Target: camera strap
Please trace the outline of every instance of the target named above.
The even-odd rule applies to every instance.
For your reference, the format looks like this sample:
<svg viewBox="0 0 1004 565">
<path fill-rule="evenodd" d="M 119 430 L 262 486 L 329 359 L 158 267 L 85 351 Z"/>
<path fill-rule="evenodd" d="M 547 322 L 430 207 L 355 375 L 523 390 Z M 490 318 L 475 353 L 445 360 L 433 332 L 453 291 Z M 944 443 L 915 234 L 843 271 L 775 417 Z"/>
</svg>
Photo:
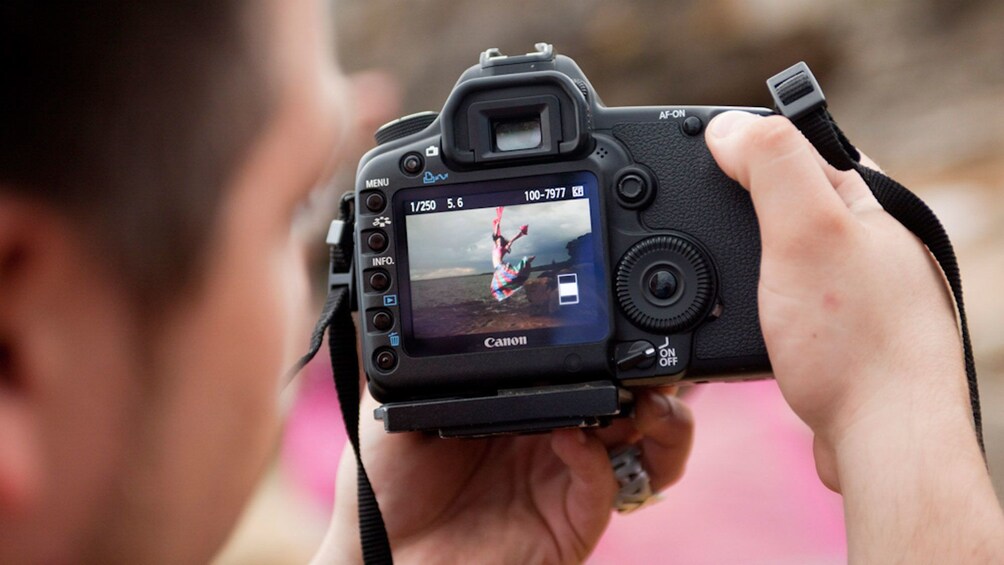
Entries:
<svg viewBox="0 0 1004 565">
<path fill-rule="evenodd" d="M 299 372 L 320 351 L 326 331 L 336 391 L 347 434 L 355 455 L 357 472 L 358 519 L 363 560 L 366 565 L 388 565 L 393 563 L 390 545 L 381 511 L 361 458 L 359 431 L 359 407 L 361 398 L 359 364 L 356 346 L 356 328 L 351 315 L 354 300 L 351 291 L 354 215 L 351 206 L 353 193 L 348 193 L 342 198 L 340 219 L 333 222 L 328 237 L 331 250 L 328 293 L 319 319 L 312 333 L 309 350 L 291 369 L 290 377 Z"/>
<path fill-rule="evenodd" d="M 971 340 L 964 306 L 960 270 L 951 241 L 937 216 L 919 197 L 893 179 L 862 164 L 860 154 L 839 128 L 828 111 L 823 93 L 808 67 L 803 61 L 768 79 L 767 84 L 774 99 L 777 113 L 789 118 L 829 164 L 841 171 L 855 170 L 859 173 L 885 211 L 920 239 L 934 257 L 948 282 L 955 301 L 960 325 L 969 394 L 977 441 L 985 456 L 977 377 Z"/>
</svg>

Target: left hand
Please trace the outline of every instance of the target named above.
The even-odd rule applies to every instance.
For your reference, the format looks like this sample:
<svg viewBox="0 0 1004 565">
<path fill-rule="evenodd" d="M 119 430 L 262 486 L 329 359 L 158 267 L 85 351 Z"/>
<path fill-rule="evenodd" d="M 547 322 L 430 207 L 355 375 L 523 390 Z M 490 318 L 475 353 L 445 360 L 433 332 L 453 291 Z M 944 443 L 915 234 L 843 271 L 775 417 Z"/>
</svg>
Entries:
<svg viewBox="0 0 1004 565">
<path fill-rule="evenodd" d="M 587 558 L 608 524 L 618 488 L 606 451 L 631 442 L 638 445 L 654 491 L 662 490 L 681 478 L 692 442 L 693 420 L 689 408 L 671 394 L 653 388 L 637 392 L 635 414 L 600 430 L 560 430 L 547 434 L 460 440 L 446 440 L 419 434 L 386 434 L 379 423 L 370 418 L 376 402 L 366 394 L 361 407 L 362 449 L 366 468 L 377 494 L 397 563 L 577 563 Z M 338 473 L 335 515 L 324 547 L 315 562 L 360 562 L 357 513 L 355 463 L 348 445 Z"/>
</svg>

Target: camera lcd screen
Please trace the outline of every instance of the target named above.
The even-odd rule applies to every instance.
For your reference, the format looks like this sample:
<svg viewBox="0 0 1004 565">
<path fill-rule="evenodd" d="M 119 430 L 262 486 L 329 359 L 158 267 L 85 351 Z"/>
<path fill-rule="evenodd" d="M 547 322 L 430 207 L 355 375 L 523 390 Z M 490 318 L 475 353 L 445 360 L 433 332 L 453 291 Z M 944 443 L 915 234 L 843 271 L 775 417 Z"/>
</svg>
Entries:
<svg viewBox="0 0 1004 565">
<path fill-rule="evenodd" d="M 409 275 L 400 282 L 404 346 L 409 354 L 420 356 L 527 347 L 589 343 L 607 338 L 609 331 L 608 295 L 596 176 L 586 172 L 572 173 L 403 190 L 394 195 L 395 207 L 406 229 L 399 231 L 399 273 Z"/>
</svg>

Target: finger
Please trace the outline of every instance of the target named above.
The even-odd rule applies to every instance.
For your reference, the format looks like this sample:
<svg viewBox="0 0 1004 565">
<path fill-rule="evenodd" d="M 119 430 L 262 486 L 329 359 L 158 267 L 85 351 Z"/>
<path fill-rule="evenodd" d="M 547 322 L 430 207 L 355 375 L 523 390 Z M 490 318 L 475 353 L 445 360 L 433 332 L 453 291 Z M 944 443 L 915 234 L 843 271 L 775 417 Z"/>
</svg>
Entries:
<svg viewBox="0 0 1004 565">
<path fill-rule="evenodd" d="M 848 209 L 855 214 L 865 211 L 882 210 L 881 206 L 859 173 L 853 170 L 841 171 L 830 165 L 812 146 L 812 154 L 840 198 Z M 862 161 L 867 158 L 862 155 Z"/>
<path fill-rule="evenodd" d="M 664 385 L 652 387 L 650 390 L 654 391 L 667 396 L 679 396 L 680 392 L 679 386 L 674 384 L 675 385 Z"/>
<path fill-rule="evenodd" d="M 885 174 L 885 171 L 873 160 L 867 155 L 859 151 L 860 155 L 860 162 L 869 168 L 882 173 Z"/>
<path fill-rule="evenodd" d="M 589 430 L 586 434 L 597 438 L 608 450 L 620 446 L 627 444 L 635 443 L 641 439 L 641 435 L 631 418 L 617 418 L 608 426 Z"/>
<path fill-rule="evenodd" d="M 653 489 L 657 491 L 666 488 L 682 477 L 692 445 L 694 423 L 692 414 L 688 406 L 677 398 L 649 391 L 638 398 L 635 420 L 635 424 L 644 437 L 639 443 L 642 454 L 642 463 L 649 475 Z"/>
<path fill-rule="evenodd" d="M 609 426 L 593 429 L 588 432 L 598 438 L 609 450 L 623 445 L 637 443 L 642 437 L 632 419 L 628 418 L 617 418 Z M 662 385 L 643 390 L 638 394 L 643 394 L 647 391 L 663 394 L 669 396 L 676 396 L 680 394 L 678 385 Z"/>
<path fill-rule="evenodd" d="M 580 539 L 597 539 L 605 528 L 610 516 L 610 511 L 617 493 L 617 485 L 606 449 L 598 439 L 589 436 L 580 429 L 555 430 L 551 437 L 551 447 L 556 456 L 568 467 L 570 478 L 565 504 L 565 511 Z"/>
<path fill-rule="evenodd" d="M 817 161 L 811 145 L 789 120 L 780 116 L 760 117 L 744 112 L 730 111 L 715 117 L 709 125 L 706 135 L 707 144 L 714 158 L 725 173 L 749 189 L 760 225 L 765 255 L 776 252 L 789 255 L 826 247 L 817 244 L 828 238 L 838 237 L 846 232 L 851 222 L 852 216 Z"/>
</svg>

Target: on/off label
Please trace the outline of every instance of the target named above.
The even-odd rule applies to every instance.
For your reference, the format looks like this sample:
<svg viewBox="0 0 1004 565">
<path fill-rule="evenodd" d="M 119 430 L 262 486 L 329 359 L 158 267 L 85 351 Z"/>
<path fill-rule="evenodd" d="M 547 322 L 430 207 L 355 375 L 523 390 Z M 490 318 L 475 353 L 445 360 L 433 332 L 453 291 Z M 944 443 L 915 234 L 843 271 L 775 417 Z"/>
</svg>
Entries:
<svg viewBox="0 0 1004 565">
<path fill-rule="evenodd" d="M 675 367 L 678 363 L 678 359 L 675 347 L 669 347 L 669 339 L 667 336 L 665 343 L 659 346 L 659 363 L 660 367 L 668 368 L 669 367 Z"/>
</svg>

